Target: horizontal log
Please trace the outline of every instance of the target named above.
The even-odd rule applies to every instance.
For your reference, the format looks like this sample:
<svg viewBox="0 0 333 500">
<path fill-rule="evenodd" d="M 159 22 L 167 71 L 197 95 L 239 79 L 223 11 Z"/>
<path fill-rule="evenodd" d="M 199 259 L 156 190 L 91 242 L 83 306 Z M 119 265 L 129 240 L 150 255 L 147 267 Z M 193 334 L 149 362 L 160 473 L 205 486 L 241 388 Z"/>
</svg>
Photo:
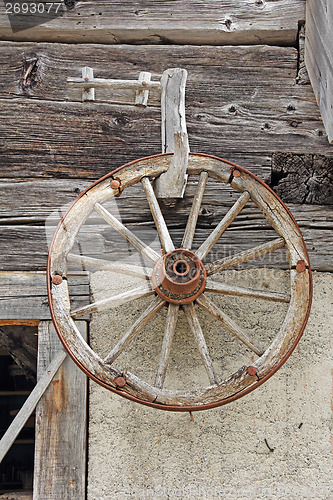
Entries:
<svg viewBox="0 0 333 500">
<path fill-rule="evenodd" d="M 2 230 L 2 237 L 0 261 L 1 269 L 10 271 L 20 269 L 24 271 L 28 270 L 45 270 L 47 255 L 44 227 L 38 226 L 19 226 L 15 228 L 4 226 Z M 135 259 L 126 246 L 119 240 L 115 240 L 115 235 L 105 225 L 103 228 L 93 225 L 86 228 L 80 240 L 80 247 L 83 255 L 104 259 L 110 258 L 111 251 L 115 259 L 123 260 L 126 255 Z M 213 258 L 218 259 L 256 246 L 276 238 L 276 233 L 268 229 L 246 231 L 237 228 L 226 231 L 220 241 L 214 248 Z M 312 269 L 320 271 L 333 271 L 333 249 L 332 230 L 301 228 L 309 253 Z M 272 254 L 268 261 L 264 258 L 252 262 L 250 266 L 255 267 L 287 268 L 287 261 L 283 250 L 278 250 Z M 140 226 L 139 236 L 149 244 L 155 241 L 155 249 L 158 249 L 156 230 L 145 226 Z M 193 247 L 197 249 L 207 236 L 207 228 L 197 231 Z M 176 228 L 170 233 L 176 245 L 180 244 L 185 228 Z M 76 254 L 80 251 L 77 244 L 74 250 Z M 69 271 L 72 272 L 76 269 L 73 264 Z M 142 264 L 137 258 L 136 264 Z M 45 246 L 45 251 L 40 250 Z"/>
<path fill-rule="evenodd" d="M 45 272 L 10 272 L 0 271 L 0 323 L 6 323 L 6 320 L 29 320 L 33 319 L 42 320 L 47 320 L 51 319 L 48 303 L 46 285 L 46 277 Z M 89 278 L 88 273 L 81 273 L 68 276 L 70 290 L 73 301 L 73 307 L 81 307 L 89 302 Z M 21 265 L 17 261 L 13 263 L 12 269 L 18 269 Z M 1 269 L 5 269 L 6 266 L 1 264 Z M 7 255 L 8 260 L 13 259 L 14 255 L 9 258 Z M 15 251 L 13 246 L 11 251 Z"/>
<path fill-rule="evenodd" d="M 111 3 L 107 0 L 99 0 L 93 3 L 87 1 L 75 2 L 67 2 L 68 7 L 62 6 L 58 13 L 53 10 L 36 15 L 12 15 L 8 17 L 5 13 L 5 4 L 0 6 L 0 37 L 4 40 L 44 41 L 74 43 L 85 42 L 114 44 L 119 43 L 136 43 L 157 44 L 161 43 L 192 44 L 260 44 L 293 45 L 296 41 L 299 21 L 305 19 L 305 0 L 267 0 L 255 2 L 251 0 L 226 0 L 220 1 L 190 0 L 186 2 L 178 0 L 160 2 L 146 1 L 135 4 L 128 0 Z"/>
<path fill-rule="evenodd" d="M 35 224 L 46 223 L 46 227 L 51 226 L 49 238 L 61 215 L 64 215 L 69 205 L 75 200 L 76 196 L 90 185 L 91 181 L 79 179 L 14 179 L 7 179 L 0 182 L 1 201 L 0 210 L 0 226 Z M 236 200 L 240 194 L 214 181 L 208 180 L 199 216 L 199 226 L 203 228 L 214 227 L 225 214 L 227 210 Z M 130 188 L 129 195 L 125 192 L 122 196 L 116 199 L 116 205 L 123 223 L 143 224 L 151 221 L 152 217 L 148 209 L 147 201 L 141 185 L 137 185 Z M 315 206 L 291 203 L 287 201 L 288 206 L 299 224 L 303 227 L 329 229 L 333 227 L 333 218 L 330 206 L 320 205 Z M 174 209 L 162 208 L 169 223 L 184 226 L 192 204 L 198 180 L 198 176 L 189 176 L 183 201 L 177 203 Z M 239 225 L 244 228 L 260 223 L 260 227 L 268 227 L 267 223 L 258 209 L 250 202 L 238 216 L 234 224 Z M 92 221 L 99 224 L 100 220 L 96 215 Z M 116 208 L 110 205 L 110 210 Z M 285 191 L 279 195 L 286 195 Z M 181 222 L 179 216 L 183 218 Z"/>
<path fill-rule="evenodd" d="M 14 103 L 2 99 L 0 112 L 2 145 L 0 160 L 3 166 L 3 173 L 6 177 L 43 176 L 96 179 L 128 161 L 159 152 L 161 148 L 160 141 L 160 121 L 159 110 L 147 110 L 101 105 L 94 111 L 75 103 L 18 102 Z M 232 118 L 228 109 L 220 108 L 203 111 L 188 109 L 187 118 L 191 149 L 197 152 L 214 154 L 232 160 L 241 153 L 267 156 L 272 151 L 332 155 L 332 149 L 328 144 L 321 122 L 310 116 L 302 121 L 295 121 L 288 116 L 274 117 L 272 107 L 274 102 L 266 102 L 266 110 L 261 113 L 254 109 L 241 107 Z"/>
<path fill-rule="evenodd" d="M 22 43 L 0 42 L 0 61 L 3 73 L 7 78 L 0 80 L 0 97 L 7 98 L 27 97 L 43 100 L 72 101 L 82 101 L 82 93 L 80 89 L 67 88 L 67 78 L 80 77 L 82 68 L 88 64 L 92 67 L 96 78 L 105 78 L 137 80 L 140 72 L 149 69 L 155 82 L 159 82 L 166 68 L 181 67 L 189 71 L 186 89 L 186 106 L 210 107 L 210 103 L 218 106 L 236 104 L 238 99 L 261 106 L 261 99 L 274 95 L 275 89 L 283 93 L 283 87 L 290 85 L 294 86 L 297 70 L 297 49 L 291 48 L 261 46 L 255 47 L 229 47 L 164 46 L 96 45 L 89 44 L 73 45 L 38 43 Z M 107 101 L 134 104 L 135 91 L 96 89 L 95 98 L 97 102 Z M 156 106 L 160 101 L 159 93 L 149 92 L 148 106 Z M 303 100 L 293 111 L 297 115 L 309 101 Z M 92 103 L 84 105 L 92 109 Z M 301 93 L 303 89 L 294 89 Z M 272 89 L 272 79 L 275 85 Z"/>
</svg>

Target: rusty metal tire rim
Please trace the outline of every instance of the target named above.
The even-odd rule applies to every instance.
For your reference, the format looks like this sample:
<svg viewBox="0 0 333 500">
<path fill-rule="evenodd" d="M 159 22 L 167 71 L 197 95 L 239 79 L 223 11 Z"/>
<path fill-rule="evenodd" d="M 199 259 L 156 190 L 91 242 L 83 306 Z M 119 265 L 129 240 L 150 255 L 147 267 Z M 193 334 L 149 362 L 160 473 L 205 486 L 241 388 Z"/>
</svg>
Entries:
<svg viewBox="0 0 333 500">
<path fill-rule="evenodd" d="M 123 166 L 94 183 L 75 200 L 57 227 L 50 246 L 47 275 L 49 302 L 52 318 L 61 341 L 72 358 L 88 376 L 106 388 L 131 400 L 156 408 L 175 411 L 188 411 L 208 409 L 233 401 L 252 391 L 276 372 L 289 357 L 301 337 L 309 315 L 312 293 L 311 271 L 307 251 L 299 228 L 285 205 L 269 187 L 248 170 L 220 158 L 209 155 L 190 153 L 187 174 L 199 176 L 197 190 L 180 249 L 174 247 L 150 182 L 169 168 L 172 155 L 165 154 L 139 159 Z M 139 288 L 106 300 L 102 305 L 91 304 L 72 311 L 67 279 L 68 261 L 83 261 L 84 257 L 72 255 L 71 251 L 76 237 L 87 219 L 94 211 L 131 243 L 155 267 L 152 275 L 142 272 L 142 278 L 151 283 L 150 290 Z M 132 373 L 114 365 L 114 361 L 131 340 L 133 332 L 127 332 L 103 360 L 82 338 L 75 324 L 75 319 L 112 305 L 151 295 L 150 303 L 138 320 L 140 331 L 164 306 L 168 308 L 163 347 L 154 385 L 149 384 Z M 206 292 L 244 295 L 265 300 L 288 303 L 288 309 L 279 332 L 268 346 L 262 347 L 244 332 L 209 299 Z M 210 278 L 216 273 L 284 247 L 287 251 L 290 276 L 290 294 L 233 287 L 227 288 Z M 163 388 L 171 343 L 180 307 L 184 311 L 190 330 L 194 334 L 209 381 L 209 385 L 188 390 L 172 390 Z M 205 257 L 248 201 L 252 201 L 260 210 L 277 234 L 277 238 L 254 248 L 205 265 Z M 140 181 L 144 189 L 156 226 L 164 254 L 163 258 L 151 248 L 144 244 L 103 207 L 103 203 Z M 200 308 L 217 318 L 255 354 L 256 358 L 223 380 L 217 378 L 197 315 Z M 209 177 L 228 185 L 240 194 L 238 199 L 218 225 L 198 249 L 192 250 L 193 237 L 205 187 Z M 193 264 L 193 280 L 190 271 L 192 264 L 188 260 L 193 254 L 198 265 Z M 168 271 L 165 266 L 170 254 L 175 260 Z M 86 259 L 84 265 L 96 266 L 94 259 Z M 140 271 L 134 268 L 129 271 L 140 276 Z M 111 183 L 116 173 L 117 185 Z"/>
</svg>

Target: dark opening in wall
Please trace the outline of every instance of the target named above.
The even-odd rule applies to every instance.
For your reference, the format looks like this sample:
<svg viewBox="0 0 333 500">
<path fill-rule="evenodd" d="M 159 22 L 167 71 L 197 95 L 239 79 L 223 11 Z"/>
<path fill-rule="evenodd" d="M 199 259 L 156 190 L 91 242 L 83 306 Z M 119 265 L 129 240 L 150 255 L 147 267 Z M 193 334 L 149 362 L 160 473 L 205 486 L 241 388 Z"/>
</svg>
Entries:
<svg viewBox="0 0 333 500">
<path fill-rule="evenodd" d="M 15 326 L 0 326 L 0 440 L 28 397 L 35 385 L 37 344 L 37 327 Z M 21 491 L 32 492 L 35 436 L 35 416 L 33 412 L 12 446 L 0 464 L 0 494 Z M 12 494 L 10 498 L 16 498 Z M 23 498 L 30 498 L 29 495 Z"/>
</svg>

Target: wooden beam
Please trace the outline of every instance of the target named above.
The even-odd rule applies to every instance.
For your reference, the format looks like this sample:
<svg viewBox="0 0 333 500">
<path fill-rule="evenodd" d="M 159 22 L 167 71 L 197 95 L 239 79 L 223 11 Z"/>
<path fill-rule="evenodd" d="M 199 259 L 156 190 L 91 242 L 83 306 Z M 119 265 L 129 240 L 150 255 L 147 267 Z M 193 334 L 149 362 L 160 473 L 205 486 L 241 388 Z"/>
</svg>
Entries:
<svg viewBox="0 0 333 500">
<path fill-rule="evenodd" d="M 209 0 L 191 0 L 187 1 L 177 0 L 171 2 L 155 2 L 143 1 L 138 5 L 128 0 L 112 3 L 107 0 L 99 0 L 93 4 L 89 2 L 80 2 L 68 8 L 64 7 L 65 13 L 60 16 L 52 12 L 43 16 L 18 16 L 11 16 L 11 25 L 5 11 L 5 5 L 0 6 L 0 36 L 2 40 L 31 41 L 43 41 L 73 43 L 102 43 L 115 44 L 122 43 L 159 44 L 163 43 L 208 45 L 253 44 L 292 45 L 296 43 L 299 21 L 305 19 L 305 0 L 268 0 L 255 2 L 250 0 Z"/>
<path fill-rule="evenodd" d="M 306 42 L 305 59 L 309 75 L 316 96 L 328 137 L 329 141 L 333 143 L 333 119 L 332 115 L 333 103 L 333 55 L 332 50 L 333 28 L 333 9 L 331 0 L 308 0 L 306 4 Z"/>
<path fill-rule="evenodd" d="M 292 211 L 299 223 L 309 252 L 311 264 L 314 270 L 331 272 L 333 268 L 333 245 L 332 234 L 333 224 L 331 211 L 325 207 L 313 207 L 308 211 L 302 212 L 304 205 L 298 205 L 298 211 Z M 45 237 L 43 230 L 39 227 L 21 227 L 16 233 L 11 227 L 3 227 L 1 231 L 6 242 L 2 247 L 2 254 L 0 258 L 0 264 L 2 268 L 13 269 L 20 267 L 24 269 L 45 269 L 45 265 L 47 254 L 40 254 L 37 249 L 38 245 L 42 245 Z M 256 218 L 252 219 L 246 218 L 237 221 L 237 227 L 226 231 L 215 247 L 215 257 L 220 258 L 245 250 L 272 240 L 276 238 L 276 233 L 269 229 L 267 224 L 258 229 Z M 84 232 L 85 248 L 85 255 L 103 259 L 107 257 L 103 248 L 113 247 L 115 258 L 121 259 L 129 249 L 121 245 L 122 241 L 114 241 L 113 234 L 109 233 L 107 227 L 97 229 L 93 225 L 87 227 Z M 207 238 L 207 231 L 211 231 L 212 225 L 208 222 L 197 227 L 193 251 Z M 22 251 L 22 241 L 21 236 L 25 234 L 33 235 L 35 244 L 29 247 L 29 254 L 24 262 L 18 257 Z M 170 232 L 173 240 L 180 243 L 186 227 L 175 223 L 175 227 Z M 269 266 L 276 268 L 281 260 L 283 266 L 287 266 L 287 261 L 281 250 L 277 252 Z M 140 226 L 140 234 L 145 236 L 149 239 L 152 235 L 156 235 L 154 225 Z M 19 311 L 18 307 L 12 309 L 14 298 L 9 300 L 13 303 L 7 303 L 8 310 Z M 29 309 L 36 306 L 34 299 L 30 304 Z M 265 262 L 264 258 L 258 262 L 262 267 Z M 100 243 L 96 249 L 96 240 Z"/>
<path fill-rule="evenodd" d="M 65 498 L 69 500 L 85 499 L 86 445 L 86 416 L 87 394 L 87 380 L 85 375 L 68 356 L 36 409 L 36 429 L 33 500 L 52 500 L 56 498 Z M 38 377 L 43 374 L 51 359 L 56 355 L 64 354 L 64 350 L 51 322 L 41 322 L 39 330 Z M 83 337 L 87 338 L 86 322 L 78 322 L 77 325 Z"/>
</svg>

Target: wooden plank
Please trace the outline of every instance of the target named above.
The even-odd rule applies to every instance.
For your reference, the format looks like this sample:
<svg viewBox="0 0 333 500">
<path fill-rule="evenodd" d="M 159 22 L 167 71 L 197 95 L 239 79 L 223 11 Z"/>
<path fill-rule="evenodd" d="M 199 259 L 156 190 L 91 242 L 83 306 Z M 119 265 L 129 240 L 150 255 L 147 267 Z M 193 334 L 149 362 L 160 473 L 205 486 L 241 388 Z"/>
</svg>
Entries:
<svg viewBox="0 0 333 500">
<path fill-rule="evenodd" d="M 306 12 L 306 44 L 305 59 L 311 82 L 318 102 L 322 117 L 328 136 L 330 142 L 333 142 L 333 120 L 332 116 L 333 102 L 333 59 L 332 48 L 333 30 L 332 26 L 333 22 L 333 13 L 332 2 L 325 0 L 308 0 Z"/>
<path fill-rule="evenodd" d="M 2 227 L 2 233 L 4 242 L 1 246 L 0 265 L 2 269 L 11 270 L 41 270 L 45 269 L 47 254 L 39 251 L 38 247 L 43 244 L 45 237 L 43 228 L 30 226 L 19 226 L 16 231 L 11 227 Z M 315 218 L 318 212 L 312 211 L 302 215 L 304 222 L 300 226 L 309 252 L 311 264 L 314 270 L 323 271 L 333 271 L 333 262 L 332 215 L 329 217 L 323 216 L 318 224 Z M 220 241 L 215 246 L 215 257 L 219 258 L 251 248 L 276 238 L 276 233 L 265 227 L 256 229 L 246 224 L 247 231 L 241 228 L 241 224 L 237 227 L 226 231 Z M 121 246 L 117 247 L 113 239 L 113 235 L 108 232 L 106 226 L 102 229 L 95 226 L 89 226 L 84 233 L 85 246 L 84 251 L 85 255 L 104 259 L 110 257 L 110 247 L 115 254 L 115 258 L 122 259 L 124 250 L 128 253 L 128 249 Z M 198 228 L 193 249 L 197 248 L 207 237 L 208 225 L 204 227 Z M 22 238 L 28 235 L 33 236 L 33 244 L 28 247 L 29 252 L 25 254 L 23 260 Z M 170 231 L 174 241 L 180 243 L 184 232 L 184 228 L 179 226 Z M 270 262 L 268 267 L 277 268 L 281 258 L 283 265 L 287 265 L 282 253 L 277 250 L 276 257 Z M 148 239 L 155 233 L 151 226 L 140 226 L 140 235 L 146 235 Z M 263 266 L 263 260 L 258 264 Z M 254 261 L 257 266 L 258 262 Z"/>
<path fill-rule="evenodd" d="M 6 178 L 25 177 L 76 177 L 96 179 L 129 161 L 160 152 L 159 117 L 159 110 L 146 109 L 144 117 L 140 109 L 105 106 L 101 105 L 95 113 L 79 104 L 72 103 L 20 102 L 13 103 L 2 99 L 0 111 L 1 135 L 4 146 L 0 153 L 0 158 Z M 290 117 L 280 109 L 282 96 L 275 101 L 269 100 L 260 104 L 265 107 L 261 114 L 255 105 L 240 107 L 233 117 L 227 107 L 222 107 L 201 111 L 189 108 L 187 114 L 188 128 L 192 150 L 219 156 L 235 162 L 241 153 L 248 157 L 251 150 L 254 155 L 268 156 L 272 151 L 332 155 L 332 150 L 328 143 L 323 127 L 315 110 L 302 120 Z"/>
<path fill-rule="evenodd" d="M 36 431 L 35 446 L 34 487 L 33 500 L 52 500 L 56 498 L 76 499 L 85 497 L 86 447 L 86 416 L 87 394 L 87 380 L 85 375 L 74 363 L 68 356 L 36 409 Z M 38 376 L 41 377 L 52 358 L 58 353 L 64 351 L 51 322 L 41 322 L 39 329 Z M 86 338 L 86 322 L 78 322 L 77 325 L 83 337 Z"/>
<path fill-rule="evenodd" d="M 7 320 L 30 320 L 34 319 L 39 320 L 51 319 L 48 304 L 46 285 L 46 276 L 45 272 L 10 272 L 2 271 L 0 274 L 0 321 L 5 324 Z M 68 276 L 69 286 L 73 295 L 73 307 L 79 307 L 89 303 L 89 279 L 88 274 L 83 272 Z M 12 268 L 17 270 L 20 266 L 18 261 L 12 263 Z M 7 266 L 0 265 L 2 270 Z M 10 257 L 6 256 L 9 264 Z"/>
<path fill-rule="evenodd" d="M 18 413 L 5 433 L 0 442 L 0 464 L 3 459 L 19 434 L 23 427 L 47 389 L 56 373 L 66 357 L 66 352 L 58 352 L 46 367 L 44 371 L 41 375 L 38 382 L 26 400 Z"/>
<path fill-rule="evenodd" d="M 310 82 L 310 80 L 306 66 L 305 59 L 305 24 L 304 24 L 300 26 L 299 32 L 298 49 L 299 57 L 298 70 L 298 74 L 296 80 L 298 84 L 303 85 L 308 85 Z"/>
<path fill-rule="evenodd" d="M 166 46 L 95 45 L 89 44 L 73 45 L 38 43 L 14 43 L 1 41 L 0 46 L 0 60 L 2 71 L 6 78 L 0 79 L 0 97 L 5 98 L 30 98 L 61 101 L 82 101 L 81 89 L 68 88 L 66 82 L 68 77 L 81 77 L 81 69 L 88 63 L 94 70 L 95 76 L 99 78 L 128 79 L 137 80 L 140 72 L 148 67 L 152 72 L 152 80 L 159 81 L 167 68 L 182 67 L 189 73 L 186 88 L 186 106 L 209 106 L 209 103 L 220 105 L 237 104 L 233 99 L 242 98 L 245 102 L 251 98 L 260 107 L 262 98 L 275 92 L 271 85 L 272 79 L 279 92 L 284 85 L 293 85 L 297 70 L 297 50 L 292 48 L 260 46 L 224 47 Z M 107 100 L 115 103 L 134 104 L 135 91 L 130 92 L 98 89 L 94 98 L 99 102 Z M 155 106 L 160 103 L 160 92 L 150 92 L 148 106 Z M 93 103 L 84 103 L 88 109 L 97 109 Z M 298 105 L 296 110 L 298 114 L 301 110 Z M 223 87 L 216 93 L 217 86 Z M 30 67 L 30 75 L 26 76 Z"/>
<path fill-rule="evenodd" d="M 74 43 L 144 43 L 148 44 L 171 43 L 176 44 L 260 44 L 293 45 L 296 41 L 299 21 L 305 19 L 305 0 L 266 0 L 254 2 L 250 0 L 190 0 L 186 2 L 179 0 L 156 2 L 148 0 L 135 4 L 129 0 L 111 3 L 107 0 L 99 0 L 93 4 L 85 1 L 70 5 L 60 17 L 53 13 L 35 16 L 12 17 L 13 30 L 5 13 L 4 4 L 0 8 L 0 37 L 4 40 L 44 41 Z"/>
<path fill-rule="evenodd" d="M 48 239 L 52 236 L 55 226 L 68 207 L 75 199 L 79 185 L 82 190 L 89 186 L 91 181 L 81 181 L 77 179 L 65 180 L 46 180 L 34 179 L 33 181 L 23 180 L 19 183 L 9 179 L 0 184 L 1 199 L 0 210 L 0 232 L 2 227 L 11 225 L 20 226 L 27 224 L 37 225 L 46 221 Z M 292 203 L 287 189 L 281 189 L 284 183 L 283 173 L 291 159 L 293 165 L 298 162 L 302 163 L 309 156 L 297 158 L 284 154 L 274 155 L 273 168 L 274 178 L 270 184 L 290 207 L 298 221 L 304 224 L 307 217 L 310 227 L 327 224 L 331 218 L 329 208 L 323 205 L 316 207 Z M 237 194 L 232 194 L 222 189 L 218 185 L 209 184 L 205 191 L 203 203 L 199 215 L 199 220 L 202 225 L 206 219 L 207 224 L 211 224 L 215 217 L 221 217 L 224 213 L 224 207 L 230 207 L 236 200 Z M 144 222 L 151 220 L 146 213 L 147 204 L 145 196 L 140 185 L 131 188 L 131 196 L 122 196 L 117 199 L 116 204 L 124 224 Z M 324 194 L 330 191 L 329 175 L 331 175 L 329 169 L 332 159 L 323 157 L 312 156 L 311 167 L 317 171 L 313 176 L 310 169 L 309 175 L 300 177 L 300 184 L 305 183 L 310 180 L 312 196 L 311 202 L 320 201 L 326 204 Z M 186 189 L 181 205 L 177 204 L 178 214 L 184 217 L 188 216 L 195 192 L 197 179 L 190 177 Z M 294 197 L 301 203 L 304 199 L 306 191 L 297 193 L 294 188 Z M 176 218 L 174 210 L 169 210 L 167 214 L 168 220 Z M 254 224 L 255 213 L 248 218 L 248 223 Z M 297 182 L 296 174 L 289 173 L 293 181 Z M 243 213 L 248 214 L 246 206 L 238 217 L 243 217 Z M 48 192 L 52 185 L 52 197 Z M 323 175 L 328 169 L 328 176 Z M 41 243 L 43 251 L 45 244 Z M 322 171 L 322 176 L 317 174 Z M 283 170 L 279 167 L 283 164 Z"/>
</svg>

